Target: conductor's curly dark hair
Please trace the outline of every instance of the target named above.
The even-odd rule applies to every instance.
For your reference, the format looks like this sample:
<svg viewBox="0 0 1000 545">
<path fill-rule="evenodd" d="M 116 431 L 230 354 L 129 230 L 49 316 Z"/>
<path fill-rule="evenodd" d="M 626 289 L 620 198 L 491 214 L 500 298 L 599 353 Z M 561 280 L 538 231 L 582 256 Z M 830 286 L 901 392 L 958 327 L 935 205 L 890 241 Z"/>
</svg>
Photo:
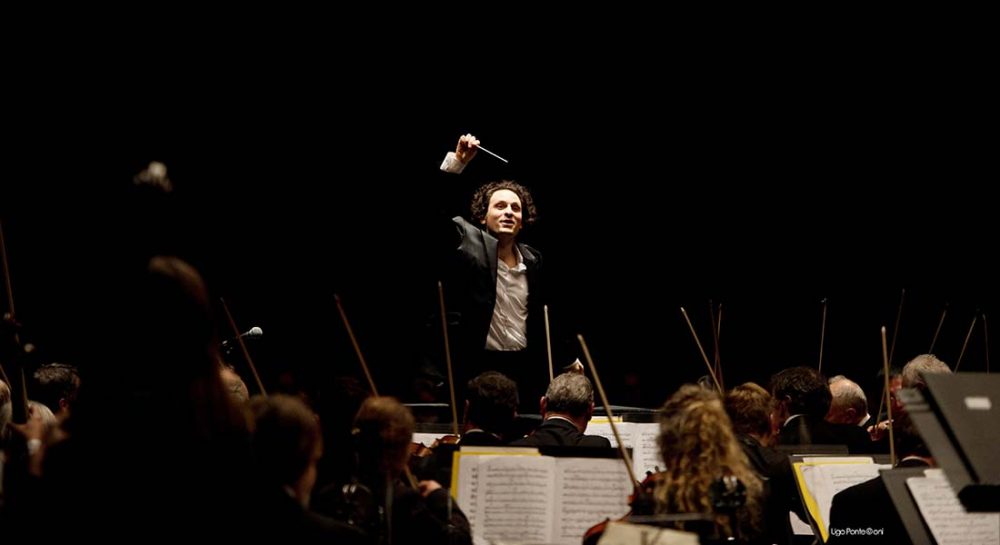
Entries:
<svg viewBox="0 0 1000 545">
<path fill-rule="evenodd" d="M 531 225 L 537 218 L 537 211 L 530 192 L 527 188 L 511 180 L 501 180 L 488 183 L 479 188 L 473 196 L 470 209 L 472 217 L 477 223 L 481 223 L 485 218 L 492 194 L 499 190 L 509 190 L 517 194 L 521 201 L 522 213 L 522 224 L 526 226 Z"/>
</svg>

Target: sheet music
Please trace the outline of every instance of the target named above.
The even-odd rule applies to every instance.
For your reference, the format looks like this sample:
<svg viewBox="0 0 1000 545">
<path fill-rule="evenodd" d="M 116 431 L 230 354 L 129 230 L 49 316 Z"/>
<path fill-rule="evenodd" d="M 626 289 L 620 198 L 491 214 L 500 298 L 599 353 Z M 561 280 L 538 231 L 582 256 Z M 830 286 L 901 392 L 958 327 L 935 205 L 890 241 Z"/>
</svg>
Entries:
<svg viewBox="0 0 1000 545">
<path fill-rule="evenodd" d="M 617 448 L 617 442 L 614 436 L 610 423 L 605 420 L 601 422 L 590 421 L 584 433 L 587 435 L 595 435 L 605 437 L 610 441 L 613 448 Z M 620 422 L 616 422 L 616 426 L 626 448 L 635 448 L 633 432 L 634 423 Z"/>
<path fill-rule="evenodd" d="M 802 521 L 796 513 L 790 510 L 788 514 L 792 533 L 797 536 L 801 535 L 804 536 L 814 536 L 815 533 L 810 525 Z"/>
<path fill-rule="evenodd" d="M 659 433 L 659 423 L 637 423 L 629 422 L 619 423 L 615 422 L 626 448 L 632 448 L 632 456 L 633 466 L 637 480 L 642 481 L 645 477 L 647 471 L 655 472 L 657 466 L 663 468 L 658 446 L 656 440 Z M 610 424 L 606 422 L 592 422 L 588 426 L 585 433 L 589 435 L 597 435 L 608 438 L 613 448 L 617 446 Z"/>
<path fill-rule="evenodd" d="M 873 464 L 875 460 L 871 457 L 859 456 L 806 456 L 801 459 L 805 463 L 817 464 L 844 463 L 862 463 Z"/>
<path fill-rule="evenodd" d="M 890 469 L 892 466 L 867 463 L 841 463 L 817 464 L 795 463 L 795 469 L 800 473 L 808 495 L 806 499 L 806 504 L 810 514 L 816 521 L 820 529 L 824 542 L 828 539 L 829 519 L 833 496 L 845 489 L 877 477 L 879 469 Z"/>
<path fill-rule="evenodd" d="M 924 520 L 938 545 L 973 545 L 986 544 L 995 545 L 1000 543 L 1000 513 L 967 513 L 947 481 L 939 471 L 928 470 L 925 477 L 911 477 L 906 480 L 909 489 Z"/>
<path fill-rule="evenodd" d="M 618 519 L 629 511 L 628 496 L 634 491 L 622 460 L 602 458 L 559 458 L 556 463 L 556 474 L 555 489 L 557 501 L 552 540 L 556 544 L 579 545 L 586 530 L 607 518 Z"/>
<path fill-rule="evenodd" d="M 830 510 L 832 506 L 833 497 L 838 493 L 847 488 L 878 477 L 880 469 L 891 469 L 891 465 L 863 464 L 848 464 L 819 465 L 820 470 L 823 477 L 820 481 L 821 496 L 818 498 L 822 515 L 821 522 L 828 532 Z"/>
<path fill-rule="evenodd" d="M 644 480 L 647 471 L 655 473 L 658 466 L 661 470 L 665 468 L 661 458 L 657 441 L 660 430 L 658 423 L 636 423 L 634 428 L 633 435 L 635 443 L 634 452 L 634 467 L 637 479 Z"/>
<path fill-rule="evenodd" d="M 462 455 L 460 459 L 458 487 L 458 503 L 466 514 L 473 531 L 473 538 L 476 545 L 486 545 L 494 540 L 507 540 L 545 542 L 549 541 L 554 513 L 555 496 L 553 488 L 555 458 L 550 457 L 528 456 Z"/>
<path fill-rule="evenodd" d="M 455 491 L 457 501 L 469 519 L 475 544 L 482 545 L 502 541 L 529 543 L 579 544 L 586 530 L 607 518 L 619 518 L 628 511 L 628 496 L 633 489 L 623 463 L 619 459 L 596 458 L 560 458 L 532 455 L 467 454 L 463 451 L 457 458 L 458 469 Z"/>
</svg>

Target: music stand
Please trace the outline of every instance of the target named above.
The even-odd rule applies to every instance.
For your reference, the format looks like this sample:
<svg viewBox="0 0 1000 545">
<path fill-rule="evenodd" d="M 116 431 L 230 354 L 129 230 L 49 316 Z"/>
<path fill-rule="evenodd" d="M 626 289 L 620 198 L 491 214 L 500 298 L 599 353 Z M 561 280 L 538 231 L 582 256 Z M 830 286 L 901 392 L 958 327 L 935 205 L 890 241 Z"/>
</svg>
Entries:
<svg viewBox="0 0 1000 545">
<path fill-rule="evenodd" d="M 893 503 L 900 520 L 908 535 L 909 540 L 912 545 L 934 545 L 935 542 L 921 515 L 917 506 L 906 485 L 906 479 L 912 477 L 924 477 L 925 468 L 898 468 L 890 470 L 880 470 L 880 476 Z"/>
<path fill-rule="evenodd" d="M 900 398 L 905 404 L 908 413 L 960 501 L 969 512 L 1000 511 L 1000 461 L 995 453 L 1000 440 L 1000 377 L 983 373 L 961 373 L 957 374 L 930 374 L 924 377 L 928 387 L 925 391 L 900 390 Z"/>
</svg>

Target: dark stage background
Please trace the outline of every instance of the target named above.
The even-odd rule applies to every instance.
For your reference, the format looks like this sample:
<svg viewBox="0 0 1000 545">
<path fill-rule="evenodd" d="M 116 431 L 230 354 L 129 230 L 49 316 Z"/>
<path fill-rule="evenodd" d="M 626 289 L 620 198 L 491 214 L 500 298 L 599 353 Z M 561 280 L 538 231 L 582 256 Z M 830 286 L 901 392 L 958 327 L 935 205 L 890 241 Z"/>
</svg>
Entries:
<svg viewBox="0 0 1000 545">
<path fill-rule="evenodd" d="M 893 363 L 899 364 L 927 350 L 945 303 L 950 305 L 935 352 L 954 365 L 974 315 L 996 309 L 993 202 L 989 202 L 992 148 L 968 126 L 975 104 L 957 101 L 926 108 L 930 95 L 908 96 L 844 87 L 822 100 L 806 89 L 742 93 L 686 87 L 680 95 L 650 81 L 621 80 L 618 87 L 526 82 L 490 95 L 412 93 L 421 81 L 415 76 L 373 86 L 344 81 L 313 87 L 300 82 L 275 92 L 247 91 L 242 81 L 219 88 L 185 88 L 146 99 L 82 95 L 57 103 L 36 97 L 15 110 L 8 126 L 13 138 L 4 154 L 0 200 L 19 319 L 40 360 L 57 359 L 99 366 L 101 350 L 116 349 L 115 321 L 102 302 L 114 292 L 114 270 L 149 244 L 149 225 L 158 216 L 137 207 L 128 188 L 132 175 L 153 159 L 165 162 L 175 186 L 166 219 L 154 229 L 159 245 L 200 267 L 215 295 L 226 297 L 240 327 L 262 326 L 266 336 L 251 347 L 266 382 L 277 389 L 280 375 L 288 372 L 302 389 L 317 390 L 341 375 L 361 376 L 332 296 L 340 293 L 381 390 L 412 399 L 409 379 L 436 294 L 430 225 L 441 207 L 460 214 L 477 183 L 495 176 L 512 176 L 534 190 L 542 219 L 523 236 L 544 253 L 548 277 L 555 287 L 551 316 L 566 330 L 585 334 L 613 403 L 656 407 L 678 386 L 706 373 L 678 307 L 686 306 L 703 342 L 710 346 L 709 300 L 723 304 L 721 351 L 726 385 L 765 380 L 783 366 L 817 364 L 822 298 L 829 299 L 824 372 L 870 381 L 881 364 L 880 325 L 892 332 L 902 288 L 907 292 Z M 462 177 L 444 177 L 436 167 L 461 133 L 470 131 L 512 163 L 507 167 L 482 153 Z M 979 318 L 960 368 L 978 372 L 986 369 L 983 317 Z M 452 184 L 453 203 L 428 202 L 430 184 Z"/>
</svg>

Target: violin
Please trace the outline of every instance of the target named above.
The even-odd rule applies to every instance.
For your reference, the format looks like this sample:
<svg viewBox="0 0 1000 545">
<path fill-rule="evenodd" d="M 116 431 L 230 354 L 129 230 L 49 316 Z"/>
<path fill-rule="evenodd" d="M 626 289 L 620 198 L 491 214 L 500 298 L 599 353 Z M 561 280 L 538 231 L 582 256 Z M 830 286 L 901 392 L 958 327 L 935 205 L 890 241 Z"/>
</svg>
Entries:
<svg viewBox="0 0 1000 545">
<path fill-rule="evenodd" d="M 434 440 L 429 447 L 420 442 L 412 442 L 409 447 L 409 453 L 411 458 L 421 458 L 431 456 L 438 447 L 442 445 L 456 445 L 460 440 L 460 436 L 451 434 L 447 434 Z"/>
<path fill-rule="evenodd" d="M 414 458 L 425 458 L 432 455 L 437 448 L 442 445 L 456 445 L 461 438 L 457 435 L 453 435 L 449 433 L 448 435 L 443 435 L 434 440 L 429 447 L 422 443 L 415 442 L 410 443 L 410 466 L 415 465 Z"/>
<path fill-rule="evenodd" d="M 687 525 L 684 529 L 696 533 L 712 542 L 733 540 L 737 542 L 741 541 L 740 525 L 736 515 L 738 509 L 746 505 L 747 493 L 745 485 L 735 476 L 725 475 L 713 482 L 709 490 L 709 496 L 712 507 L 711 513 L 681 513 L 670 515 L 654 515 L 655 507 L 654 492 L 665 476 L 664 472 L 652 473 L 648 471 L 646 479 L 636 487 L 636 492 L 630 499 L 631 511 L 621 518 L 620 522 L 634 522 L 643 523 L 643 519 L 656 519 L 657 523 L 669 522 L 673 523 L 682 522 Z M 583 545 L 596 545 L 602 536 L 610 521 L 609 519 L 591 528 L 584 534 Z M 717 514 L 727 515 L 728 526 L 720 526 L 720 522 L 715 518 Z"/>
<path fill-rule="evenodd" d="M 449 434 L 436 439 L 429 447 L 420 442 L 411 443 L 409 449 L 409 466 L 412 473 L 420 480 L 436 480 L 444 486 L 450 485 L 450 464 L 435 455 L 443 444 L 447 448 L 455 449 L 461 436 Z"/>
</svg>

